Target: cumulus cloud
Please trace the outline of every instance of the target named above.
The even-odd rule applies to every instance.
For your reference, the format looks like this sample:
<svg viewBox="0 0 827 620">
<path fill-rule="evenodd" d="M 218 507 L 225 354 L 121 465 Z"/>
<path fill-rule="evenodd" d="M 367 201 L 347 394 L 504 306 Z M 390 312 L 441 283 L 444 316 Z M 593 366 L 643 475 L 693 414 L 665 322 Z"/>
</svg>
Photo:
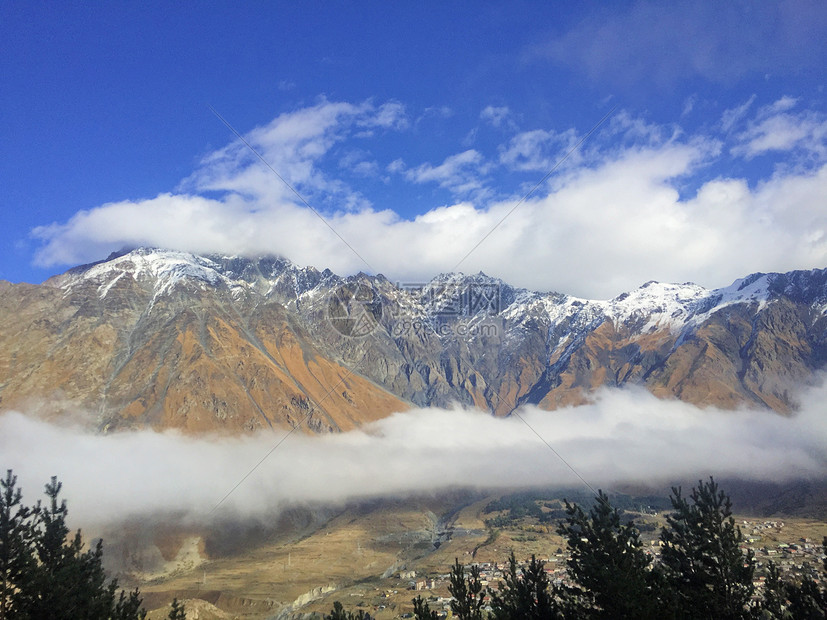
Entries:
<svg viewBox="0 0 827 620">
<path fill-rule="evenodd" d="M 344 435 L 314 436 L 290 435 L 231 495 L 216 513 L 256 517 L 295 503 L 337 503 L 351 499 L 425 493 L 456 487 L 494 488 L 537 485 L 584 486 L 568 467 L 517 417 L 501 419 L 477 411 L 458 408 L 452 410 L 424 409 L 400 413 Z M 761 481 L 818 478 L 827 474 L 827 422 L 821 412 L 827 389 L 821 387 L 804 396 L 801 412 L 789 419 L 766 411 L 700 409 L 677 401 L 662 401 L 639 389 L 601 391 L 593 404 L 550 412 L 526 406 L 520 410 L 521 417 L 593 487 L 609 488 L 624 483 L 659 484 L 711 475 Z M 194 521 L 208 521 L 215 506 L 281 438 L 277 432 L 234 438 L 193 438 L 170 432 L 123 432 L 105 436 L 43 422 L 14 412 L 0 416 L 0 450 L 3 467 L 15 469 L 28 497 L 54 474 L 63 480 L 74 523 L 98 525 L 142 514 L 184 513 Z"/>
<path fill-rule="evenodd" d="M 344 275 L 364 270 L 381 272 L 393 280 L 422 281 L 449 270 L 483 271 L 516 285 L 538 290 L 556 290 L 592 298 L 610 298 L 648 281 L 694 282 L 711 287 L 723 286 L 751 272 L 818 268 L 827 264 L 827 153 L 824 149 L 825 119 L 807 111 L 796 112 L 796 101 L 786 98 L 762 108 L 747 120 L 752 100 L 724 114 L 726 126 L 743 128 L 729 138 L 686 134 L 677 126 L 656 125 L 620 111 L 515 211 L 514 206 L 547 168 L 582 135 L 575 131 L 530 130 L 515 135 L 499 146 L 499 155 L 469 148 L 438 163 L 407 164 L 395 153 L 383 160 L 358 143 L 361 131 L 392 131 L 405 121 L 404 109 L 396 104 L 324 102 L 277 117 L 272 123 L 251 131 L 246 139 L 327 218 L 330 225 L 367 261 L 367 266 L 299 198 L 242 144 L 237 141 L 209 155 L 178 190 L 145 200 L 113 202 L 77 213 L 67 221 L 39 227 L 32 233 L 43 242 L 35 260 L 42 265 L 70 265 L 102 259 L 112 250 L 145 245 L 203 253 L 255 255 L 281 254 L 300 264 L 327 268 Z M 431 184 L 454 194 L 456 202 L 424 207 L 420 214 L 408 219 L 389 209 L 378 208 L 351 185 L 354 178 L 388 173 L 381 180 L 406 187 Z M 720 176 L 703 180 L 703 173 L 728 150 L 745 156 L 783 148 L 790 161 L 806 160 L 759 181 Z M 533 176 L 515 178 L 513 195 L 498 193 L 488 183 L 501 174 L 525 175 L 526 170 Z M 464 261 L 460 260 L 496 226 L 495 232 Z"/>
</svg>

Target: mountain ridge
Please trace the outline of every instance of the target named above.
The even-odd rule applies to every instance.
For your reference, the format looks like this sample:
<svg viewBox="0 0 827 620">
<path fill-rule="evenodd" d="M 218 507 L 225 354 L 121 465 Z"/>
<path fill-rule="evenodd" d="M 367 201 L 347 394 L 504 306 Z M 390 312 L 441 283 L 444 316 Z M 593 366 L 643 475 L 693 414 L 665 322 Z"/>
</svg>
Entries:
<svg viewBox="0 0 827 620">
<path fill-rule="evenodd" d="M 717 290 L 690 283 L 668 284 L 651 281 L 609 300 L 588 300 L 556 292 L 542 293 L 515 287 L 485 274 L 440 274 L 425 283 L 393 283 L 384 276 L 361 274 L 345 277 L 277 257 L 246 258 L 139 248 L 71 269 L 38 285 L 4 284 L 0 313 L 0 411 L 46 400 L 47 415 L 64 415 L 71 407 L 87 411 L 101 430 L 138 427 L 179 428 L 191 432 L 234 432 L 305 424 L 315 432 L 342 431 L 413 406 L 476 406 L 501 416 L 528 402 L 549 409 L 586 402 L 591 392 L 602 386 L 642 385 L 658 396 L 724 408 L 759 406 L 787 414 L 795 409 L 795 387 L 808 383 L 827 360 L 827 269 L 749 275 Z"/>
</svg>

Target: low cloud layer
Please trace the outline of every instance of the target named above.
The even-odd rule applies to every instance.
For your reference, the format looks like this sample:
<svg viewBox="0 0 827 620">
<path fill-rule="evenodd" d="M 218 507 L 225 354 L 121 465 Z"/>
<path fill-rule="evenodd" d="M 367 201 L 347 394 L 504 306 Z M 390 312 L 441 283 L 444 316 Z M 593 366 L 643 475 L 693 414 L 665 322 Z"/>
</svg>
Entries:
<svg viewBox="0 0 827 620">
<path fill-rule="evenodd" d="M 827 390 L 823 386 L 804 395 L 801 412 L 788 419 L 766 411 L 726 411 L 703 409 L 676 401 L 662 401 L 639 389 L 602 390 L 591 405 L 549 412 L 529 407 L 519 410 L 527 425 L 516 417 L 498 419 L 477 411 L 422 409 L 394 415 L 356 432 L 326 436 L 291 435 L 228 497 L 216 514 L 263 517 L 287 505 L 304 502 L 334 503 L 356 498 L 426 493 L 457 486 L 494 488 L 533 485 L 585 486 L 538 437 L 539 433 L 593 488 L 640 482 L 655 484 L 682 479 L 695 480 L 710 475 L 765 481 L 820 478 L 827 476 L 827 420 L 822 413 Z M 216 505 L 283 436 L 277 432 L 242 438 L 198 438 L 148 431 L 95 435 L 75 427 L 58 426 L 13 412 L 0 416 L 0 466 L 16 470 L 28 502 L 33 502 L 49 477 L 56 474 L 62 481 L 74 525 L 99 525 L 129 517 L 181 512 L 196 522 L 208 522 Z"/>
<path fill-rule="evenodd" d="M 412 125 L 404 106 L 396 102 L 356 104 L 329 102 L 287 113 L 248 133 L 245 139 L 328 220 L 330 228 L 246 147 L 237 141 L 205 157 L 197 170 L 176 190 L 146 200 L 114 202 L 79 212 L 65 222 L 38 227 L 32 234 L 43 242 L 35 260 L 43 266 L 70 265 L 102 259 L 112 250 L 145 245 L 196 252 L 253 255 L 278 253 L 301 265 L 312 265 L 346 275 L 362 270 L 380 272 L 394 280 L 421 281 L 450 270 L 487 273 L 535 290 L 555 290 L 590 298 L 610 298 L 652 279 L 674 282 L 692 281 L 710 287 L 724 286 L 752 272 L 815 268 L 827 265 L 827 118 L 788 97 L 758 107 L 751 98 L 738 108 L 725 111 L 716 128 L 691 136 L 678 127 L 651 125 L 620 110 L 517 210 L 511 211 L 530 186 L 581 138 L 584 130 L 520 130 L 506 123 L 508 109 L 491 111 L 483 122 L 498 121 L 508 132 L 496 153 L 469 148 L 435 162 L 376 159 L 369 149 L 374 140 L 391 140 Z M 366 176 L 376 175 L 371 182 L 407 195 L 428 185 L 453 197 L 447 204 L 424 204 L 416 216 L 402 217 L 392 204 L 374 204 L 360 188 Z M 725 160 L 735 169 L 769 153 L 784 160 L 760 180 L 710 175 L 710 169 Z M 493 234 L 464 261 L 466 254 L 493 229 Z"/>
</svg>

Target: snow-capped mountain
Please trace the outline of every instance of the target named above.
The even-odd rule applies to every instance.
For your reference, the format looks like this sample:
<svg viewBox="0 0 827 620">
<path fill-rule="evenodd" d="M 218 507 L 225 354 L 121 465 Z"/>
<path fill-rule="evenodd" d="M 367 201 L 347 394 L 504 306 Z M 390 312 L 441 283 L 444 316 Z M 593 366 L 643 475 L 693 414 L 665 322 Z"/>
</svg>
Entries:
<svg viewBox="0 0 827 620">
<path fill-rule="evenodd" d="M 193 431 L 238 430 L 305 423 L 314 431 L 344 430 L 413 405 L 448 405 L 456 401 L 506 415 L 525 402 L 548 408 L 580 403 L 602 385 L 640 384 L 657 395 L 728 408 L 750 403 L 786 413 L 794 408 L 794 387 L 811 380 L 826 358 L 827 270 L 752 275 L 714 291 L 692 284 L 649 283 L 611 300 L 585 300 L 563 294 L 526 291 L 485 275 L 442 274 L 425 283 L 395 283 L 382 276 L 359 275 L 346 278 L 274 257 L 252 259 L 141 248 L 73 269 L 38 286 L 2 283 L 0 338 L 0 409 L 36 407 L 54 415 L 83 410 L 102 429 L 130 426 L 177 427 Z"/>
</svg>

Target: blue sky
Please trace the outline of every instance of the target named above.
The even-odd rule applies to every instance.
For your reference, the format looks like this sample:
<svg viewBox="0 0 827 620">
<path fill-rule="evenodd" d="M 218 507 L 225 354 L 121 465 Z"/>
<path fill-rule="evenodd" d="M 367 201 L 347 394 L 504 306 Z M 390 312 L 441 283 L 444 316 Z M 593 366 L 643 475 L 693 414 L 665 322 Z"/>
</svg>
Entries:
<svg viewBox="0 0 827 620">
<path fill-rule="evenodd" d="M 749 272 L 827 267 L 827 6 L 823 2 L 665 3 L 440 2 L 48 3 L 6 1 L 0 7 L 0 279 L 38 282 L 77 263 L 96 260 L 121 247 L 154 245 L 199 252 L 280 253 L 298 262 L 345 273 L 372 271 L 411 282 L 448 270 L 484 271 L 522 286 L 607 298 L 652 279 L 721 286 Z M 357 257 L 249 151 L 210 110 L 212 105 L 366 260 Z M 610 110 L 613 114 L 510 216 L 510 209 Z M 463 262 L 468 251 L 496 226 L 496 230 Z"/>
</svg>

